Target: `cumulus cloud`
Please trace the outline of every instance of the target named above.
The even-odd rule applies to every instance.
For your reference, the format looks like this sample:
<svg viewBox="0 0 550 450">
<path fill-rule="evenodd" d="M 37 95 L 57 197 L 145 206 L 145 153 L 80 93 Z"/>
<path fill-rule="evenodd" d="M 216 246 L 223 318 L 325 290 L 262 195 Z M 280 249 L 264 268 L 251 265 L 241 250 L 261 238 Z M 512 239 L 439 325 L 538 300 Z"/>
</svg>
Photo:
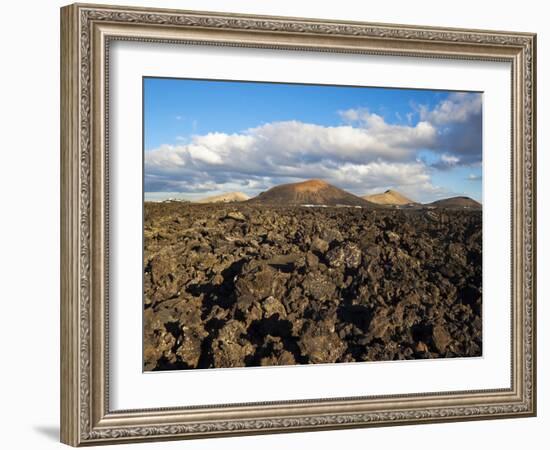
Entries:
<svg viewBox="0 0 550 450">
<path fill-rule="evenodd" d="M 445 154 L 454 156 L 458 161 L 451 165 L 445 163 L 439 164 L 439 168 L 450 168 L 457 164 L 466 165 L 480 164 L 482 155 L 482 94 L 476 93 L 452 93 L 448 98 L 442 101 L 431 110 L 426 105 L 420 105 L 419 110 L 420 119 L 429 123 L 438 129 L 438 133 L 434 149 Z"/>
<path fill-rule="evenodd" d="M 375 114 L 370 114 L 361 118 L 361 126 L 348 125 L 328 127 L 294 121 L 267 124 L 248 130 L 246 135 L 257 139 L 257 144 L 284 158 L 288 157 L 305 156 L 310 160 L 329 159 L 334 160 L 363 162 L 383 158 L 389 160 L 413 159 L 417 148 L 429 145 L 436 138 L 436 129 L 430 125 L 421 121 L 414 127 L 387 124 L 381 117 Z"/>
<path fill-rule="evenodd" d="M 442 153 L 444 154 L 439 155 L 439 159 L 438 159 L 430 165 L 437 169 L 442 170 L 446 170 L 451 169 L 455 167 L 461 163 L 461 159 L 454 155 L 446 153 Z"/>
<path fill-rule="evenodd" d="M 312 178 L 319 178 L 360 195 L 393 187 L 421 201 L 445 194 L 446 190 L 431 183 L 431 175 L 434 170 L 444 170 L 463 164 L 471 164 L 481 158 L 481 138 L 460 136 L 471 132 L 472 121 L 480 120 L 481 96 L 453 94 L 430 111 L 420 106 L 420 119 L 414 126 L 411 114 L 406 114 L 407 124 L 389 124 L 382 117 L 364 108 L 350 109 L 338 112 L 344 124 L 336 126 L 326 126 L 298 121 L 288 121 L 267 123 L 233 134 L 216 132 L 194 135 L 175 144 L 167 144 L 145 152 L 145 192 L 185 192 L 193 194 L 241 190 L 254 195 L 277 184 Z M 436 162 L 427 163 L 419 158 L 419 152 L 426 149 L 437 155 Z"/>
<path fill-rule="evenodd" d="M 329 127 L 295 121 L 270 123 L 235 134 L 215 133 L 193 136 L 189 143 L 180 145 L 165 145 L 145 153 L 146 181 L 146 190 L 173 190 L 177 188 L 189 190 L 211 190 L 217 184 L 233 180 L 251 181 L 257 190 L 268 184 L 267 180 L 289 180 L 313 177 L 321 177 L 341 185 L 367 188 L 365 180 L 382 186 L 386 183 L 380 177 L 384 176 L 392 180 L 399 176 L 408 177 L 418 173 L 420 165 L 416 160 L 416 149 L 429 145 L 436 137 L 436 130 L 428 124 L 421 122 L 414 126 L 389 125 L 379 116 L 373 114 L 362 116 L 365 126 L 355 127 L 348 125 Z"/>
<path fill-rule="evenodd" d="M 444 154 L 441 157 L 442 162 L 448 165 L 452 166 L 457 164 L 460 160 L 458 157 L 452 155 Z"/>
<path fill-rule="evenodd" d="M 439 103 L 434 109 L 430 110 L 424 105 L 420 105 L 420 115 L 421 119 L 429 122 L 435 125 L 443 125 L 461 123 L 466 123 L 474 116 L 481 114 L 482 104 L 482 99 L 481 94 L 475 93 L 452 93 L 444 100 Z"/>
<path fill-rule="evenodd" d="M 482 147 L 482 93 L 461 93 L 457 92 L 451 94 L 432 108 L 426 105 L 417 105 L 416 110 L 420 120 L 415 128 L 426 133 L 422 148 L 433 150 L 440 155 L 439 161 L 433 163 L 436 168 L 444 170 L 459 165 L 473 165 L 481 163 Z M 411 129 L 411 126 L 387 125 L 382 117 L 371 113 L 365 108 L 356 108 L 338 112 L 341 118 L 346 122 L 365 129 L 386 126 L 389 133 L 402 129 Z M 413 113 L 406 113 L 408 124 L 412 123 Z M 450 158 L 454 159 L 451 164 Z"/>
</svg>

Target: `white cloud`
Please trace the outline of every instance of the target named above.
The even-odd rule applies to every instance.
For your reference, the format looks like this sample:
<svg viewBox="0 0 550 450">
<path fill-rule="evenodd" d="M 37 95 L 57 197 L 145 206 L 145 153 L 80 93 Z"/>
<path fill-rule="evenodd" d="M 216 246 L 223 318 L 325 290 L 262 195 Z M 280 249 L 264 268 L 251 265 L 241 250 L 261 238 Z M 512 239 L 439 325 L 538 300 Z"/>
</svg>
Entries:
<svg viewBox="0 0 550 450">
<path fill-rule="evenodd" d="M 374 113 L 370 113 L 366 108 L 357 108 L 355 109 L 350 109 L 339 112 L 340 117 L 346 122 L 357 127 L 353 129 L 362 130 L 378 140 L 386 142 L 392 146 L 403 146 L 410 148 L 428 147 L 433 145 L 437 136 L 437 129 L 430 123 L 426 121 L 419 121 L 416 126 L 406 125 L 394 125 L 386 123 L 383 117 Z M 401 115 L 398 116 L 401 121 Z"/>
<path fill-rule="evenodd" d="M 365 121 L 365 127 L 353 127 L 349 125 L 329 127 L 295 121 L 268 123 L 237 134 L 213 133 L 192 136 L 190 143 L 179 145 L 165 145 L 145 153 L 145 164 L 147 169 L 153 172 L 157 170 L 167 172 L 180 170 L 184 167 L 199 169 L 206 165 L 224 166 L 225 170 L 247 173 L 287 173 L 304 163 L 311 164 L 322 162 L 326 165 L 337 163 L 366 163 L 378 160 L 395 161 L 414 161 L 417 148 L 431 145 L 436 135 L 435 129 L 423 121 L 413 127 L 407 126 L 389 125 L 379 116 L 372 114 L 361 118 Z"/>
<path fill-rule="evenodd" d="M 458 157 L 444 153 L 445 154 L 441 155 L 441 161 L 445 164 L 449 166 L 453 166 L 457 164 L 460 160 Z"/>
<path fill-rule="evenodd" d="M 425 106 L 420 106 L 420 115 L 421 119 L 429 122 L 435 125 L 445 125 L 453 123 L 462 123 L 467 122 L 470 117 L 481 113 L 482 103 L 482 98 L 481 94 L 473 93 L 453 93 L 445 100 L 439 103 L 434 109 L 430 110 Z"/>
<path fill-rule="evenodd" d="M 271 128 L 262 126 L 262 133 L 247 135 L 223 135 L 195 137 L 193 144 L 178 146 L 165 146 L 146 153 L 146 191 L 162 190 L 195 193 L 220 193 L 226 191 L 243 191 L 254 195 L 275 185 L 311 178 L 321 178 L 332 184 L 361 196 L 374 190 L 379 191 L 392 187 L 400 190 L 418 200 L 430 199 L 437 190 L 430 182 L 430 167 L 419 161 L 400 161 L 386 161 L 379 157 L 365 157 L 363 162 L 356 162 L 358 149 L 347 149 L 348 159 L 343 158 L 338 145 L 335 150 L 322 143 L 320 137 L 288 135 L 271 140 Z M 342 145 L 342 141 L 334 138 L 334 144 Z"/>
<path fill-rule="evenodd" d="M 197 161 L 201 161 L 210 164 L 223 164 L 223 160 L 221 155 L 215 151 L 206 146 L 202 145 L 192 145 L 187 146 L 187 151 L 191 158 Z"/>
<path fill-rule="evenodd" d="M 145 152 L 145 188 L 147 192 L 163 191 L 186 192 L 192 195 L 240 190 L 252 195 L 278 184 L 312 178 L 322 178 L 332 184 L 360 195 L 392 188 L 399 190 L 417 201 L 426 201 L 449 192 L 431 183 L 431 175 L 434 170 L 451 168 L 464 163 L 478 164 L 481 159 L 480 144 L 480 124 L 481 96 L 477 94 L 453 94 L 430 110 L 422 106 L 418 110 L 420 121 L 413 125 L 413 113 L 405 114 L 408 124 L 388 124 L 383 117 L 364 108 L 350 109 L 338 112 L 345 124 L 337 126 L 325 126 L 297 121 L 264 123 L 256 127 L 233 134 L 215 132 L 204 134 L 194 134 L 175 145 L 164 145 Z M 438 162 L 430 164 L 419 160 L 419 152 L 427 149 L 439 156 Z M 473 133 L 464 137 L 464 131 Z M 465 127 L 476 124 L 471 130 Z"/>
<path fill-rule="evenodd" d="M 160 170 L 165 169 L 169 170 L 179 168 L 185 166 L 185 161 L 178 149 L 183 148 L 180 146 L 175 146 L 166 144 L 153 151 L 145 153 L 145 164 L 147 168 Z"/>
<path fill-rule="evenodd" d="M 338 111 L 338 113 L 342 119 L 343 120 L 350 123 L 354 122 L 359 121 L 362 114 L 364 113 L 368 113 L 369 112 L 365 109 L 361 109 L 358 108 L 354 109 L 350 109 L 342 111 Z"/>
<path fill-rule="evenodd" d="M 435 165 L 442 169 L 449 168 L 459 165 L 472 166 L 481 163 L 482 153 L 482 93 L 452 93 L 444 100 L 431 109 L 426 105 L 420 105 L 417 109 L 421 120 L 428 122 L 437 129 L 437 137 L 436 144 L 432 149 L 440 153 L 454 156 L 458 160 L 450 163 L 443 161 Z"/>
</svg>

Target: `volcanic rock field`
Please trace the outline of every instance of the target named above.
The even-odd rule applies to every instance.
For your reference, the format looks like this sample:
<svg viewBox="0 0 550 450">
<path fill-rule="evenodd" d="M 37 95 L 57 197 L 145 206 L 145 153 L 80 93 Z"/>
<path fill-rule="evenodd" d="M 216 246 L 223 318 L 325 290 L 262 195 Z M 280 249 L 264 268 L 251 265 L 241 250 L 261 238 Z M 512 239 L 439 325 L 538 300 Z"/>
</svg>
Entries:
<svg viewBox="0 0 550 450">
<path fill-rule="evenodd" d="M 146 202 L 144 208 L 144 370 L 164 370 L 373 361 L 482 356 L 482 210 L 434 208 L 393 209 L 357 207 L 313 207 L 265 205 L 247 202 L 223 204 L 161 203 Z"/>
</svg>

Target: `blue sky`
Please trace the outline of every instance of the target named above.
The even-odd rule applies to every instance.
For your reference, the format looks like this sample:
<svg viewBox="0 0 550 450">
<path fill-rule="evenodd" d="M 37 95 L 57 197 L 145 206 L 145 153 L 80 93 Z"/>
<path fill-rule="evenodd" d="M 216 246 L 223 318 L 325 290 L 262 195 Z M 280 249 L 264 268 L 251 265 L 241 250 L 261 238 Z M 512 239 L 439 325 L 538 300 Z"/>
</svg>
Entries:
<svg viewBox="0 0 550 450">
<path fill-rule="evenodd" d="M 481 139 L 482 94 L 422 90 L 201 80 L 144 78 L 144 112 L 145 190 L 147 199 L 159 199 L 176 196 L 191 200 L 228 191 L 240 191 L 252 196 L 277 184 L 319 177 L 359 196 L 394 188 L 416 200 L 425 202 L 451 195 L 467 195 L 481 201 Z"/>
</svg>

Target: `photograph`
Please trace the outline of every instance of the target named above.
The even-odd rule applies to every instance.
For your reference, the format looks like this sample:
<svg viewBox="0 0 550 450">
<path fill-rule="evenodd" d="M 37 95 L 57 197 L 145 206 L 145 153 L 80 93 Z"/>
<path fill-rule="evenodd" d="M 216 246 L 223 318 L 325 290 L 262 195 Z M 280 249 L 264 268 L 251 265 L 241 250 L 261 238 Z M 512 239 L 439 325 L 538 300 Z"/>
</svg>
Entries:
<svg viewBox="0 0 550 450">
<path fill-rule="evenodd" d="M 59 140 L 59 170 L 32 163 L 40 173 L 59 175 L 59 208 L 47 208 L 59 221 L 59 308 L 53 308 L 60 352 L 45 359 L 55 363 L 59 389 L 41 390 L 59 396 L 59 441 L 72 446 L 142 443 L 165 445 L 167 441 L 240 436 L 269 448 L 269 434 L 312 435 L 363 428 L 387 445 L 390 426 L 408 443 L 416 429 L 443 430 L 429 447 L 448 441 L 448 426 L 475 428 L 477 433 L 464 432 L 461 448 L 498 437 L 505 447 L 522 447 L 517 439 L 540 432 L 537 347 L 540 338 L 537 272 L 537 228 L 537 176 L 541 153 L 537 154 L 537 91 L 541 22 L 517 7 L 511 24 L 482 4 L 455 12 L 412 6 L 410 2 L 373 15 L 354 4 L 327 12 L 278 4 L 275 10 L 226 7 L 223 12 L 155 6 L 65 5 L 50 23 L 61 33 L 46 32 L 61 60 L 51 77 L 61 92 L 44 87 L 40 92 L 57 97 L 60 115 L 50 114 L 45 130 Z M 25 269 L 29 259 L 17 239 L 10 239 L 22 256 Z M 529 417 L 521 433 L 508 425 Z M 18 138 L 34 128 L 25 120 Z M 29 231 L 54 248 L 58 242 Z M 36 229 L 36 207 L 34 220 L 15 221 Z M 25 186 L 15 169 L 13 187 Z M 29 69 L 35 88 L 42 78 Z M 12 201 L 35 197 L 16 192 Z M 12 89 L 16 103 L 21 101 L 21 89 Z"/>
<path fill-rule="evenodd" d="M 153 371 L 428 359 L 482 357 L 482 255 L 483 93 L 473 92 L 376 87 L 143 77 L 143 371 Z"/>
</svg>

